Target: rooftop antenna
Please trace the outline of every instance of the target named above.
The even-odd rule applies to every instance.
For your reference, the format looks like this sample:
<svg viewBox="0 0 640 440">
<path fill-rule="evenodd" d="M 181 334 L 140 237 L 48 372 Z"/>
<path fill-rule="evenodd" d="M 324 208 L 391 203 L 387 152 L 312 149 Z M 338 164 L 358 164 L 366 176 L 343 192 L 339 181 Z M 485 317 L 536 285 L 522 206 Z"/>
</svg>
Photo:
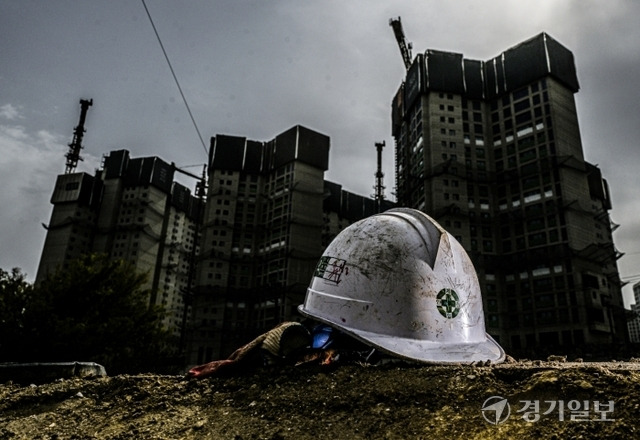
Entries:
<svg viewBox="0 0 640 440">
<path fill-rule="evenodd" d="M 378 214 L 381 211 L 382 203 L 385 197 L 384 192 L 385 187 L 383 184 L 384 173 L 382 171 L 382 150 L 385 145 L 385 141 L 380 142 L 376 142 L 375 145 L 377 152 L 377 170 L 375 174 L 376 180 L 374 199 L 376 201 Z"/>
<path fill-rule="evenodd" d="M 394 32 L 397 41 L 406 70 L 410 70 L 409 69 L 412 63 L 412 52 L 411 54 L 412 44 L 407 41 L 402 27 L 401 18 L 397 17 L 396 19 L 390 19 L 389 24 L 392 28 Z"/>
<path fill-rule="evenodd" d="M 93 105 L 93 100 L 88 100 L 80 99 L 81 111 L 79 123 L 75 128 L 72 142 L 68 146 L 70 147 L 68 152 L 65 156 L 67 160 L 66 165 L 65 174 L 73 173 L 77 165 L 79 160 L 83 160 L 80 154 L 81 149 L 83 148 L 82 141 L 83 136 L 86 131 L 84 125 L 88 108 Z"/>
</svg>

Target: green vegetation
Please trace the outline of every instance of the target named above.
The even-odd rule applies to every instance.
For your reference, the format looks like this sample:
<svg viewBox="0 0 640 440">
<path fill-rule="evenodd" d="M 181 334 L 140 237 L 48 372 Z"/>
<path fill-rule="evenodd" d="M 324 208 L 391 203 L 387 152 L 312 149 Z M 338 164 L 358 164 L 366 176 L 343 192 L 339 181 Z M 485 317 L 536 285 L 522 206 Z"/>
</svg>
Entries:
<svg viewBox="0 0 640 440">
<path fill-rule="evenodd" d="M 163 310 L 148 304 L 149 292 L 142 288 L 146 279 L 146 275 L 137 273 L 131 265 L 121 260 L 110 260 L 106 255 L 92 254 L 71 262 L 66 268 L 60 268 L 38 286 L 31 286 L 18 268 L 9 273 L 0 269 L 0 361 L 54 362 L 59 361 L 93 361 L 104 365 L 109 373 L 130 373 L 148 371 L 157 371 L 165 355 L 168 337 L 162 326 Z"/>
</svg>

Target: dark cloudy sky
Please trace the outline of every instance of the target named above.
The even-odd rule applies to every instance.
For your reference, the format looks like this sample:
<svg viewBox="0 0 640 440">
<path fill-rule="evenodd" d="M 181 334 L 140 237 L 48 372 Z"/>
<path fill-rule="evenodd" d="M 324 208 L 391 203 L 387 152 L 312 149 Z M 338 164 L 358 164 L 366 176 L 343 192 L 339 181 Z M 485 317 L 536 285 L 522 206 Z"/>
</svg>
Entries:
<svg viewBox="0 0 640 440">
<path fill-rule="evenodd" d="M 213 134 L 232 134 L 266 142 L 297 123 L 331 136 L 330 168 L 325 177 L 360 195 L 372 195 L 375 169 L 375 142 L 386 140 L 384 172 L 388 198 L 393 198 L 393 141 L 390 134 L 390 102 L 404 75 L 404 67 L 388 20 L 401 15 L 407 38 L 413 42 L 414 54 L 429 48 L 462 53 L 468 58 L 486 60 L 544 30 L 574 53 L 581 89 L 576 98 L 586 160 L 599 165 L 609 182 L 613 200 L 612 220 L 621 225 L 614 235 L 617 248 L 627 254 L 618 262 L 622 277 L 633 282 L 640 280 L 640 208 L 639 189 L 640 141 L 640 2 L 635 0 L 309 0 L 146 0 L 206 144 Z M 0 268 L 20 267 L 34 279 L 51 210 L 49 201 L 56 175 L 64 171 L 65 154 L 79 117 L 79 98 L 95 100 L 87 116 L 84 157 L 77 170 L 94 173 L 103 155 L 114 149 L 128 148 L 134 156 L 155 155 L 183 167 L 205 163 L 206 155 L 176 87 L 140 0 L 1 0 L 0 11 Z M 201 166 L 186 168 L 199 174 Z M 625 288 L 628 303 L 630 285 Z"/>
</svg>

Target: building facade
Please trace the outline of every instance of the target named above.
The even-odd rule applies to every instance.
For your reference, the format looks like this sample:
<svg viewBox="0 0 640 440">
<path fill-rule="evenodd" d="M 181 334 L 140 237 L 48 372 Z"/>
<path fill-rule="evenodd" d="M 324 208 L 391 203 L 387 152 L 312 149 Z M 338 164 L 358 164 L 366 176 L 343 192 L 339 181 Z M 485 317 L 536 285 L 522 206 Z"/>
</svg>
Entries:
<svg viewBox="0 0 640 440">
<path fill-rule="evenodd" d="M 209 182 L 206 201 L 200 251 L 197 266 L 192 325 L 190 335 L 191 345 L 189 363 L 200 363 L 226 354 L 244 343 L 262 329 L 270 328 L 293 315 L 321 251 L 323 176 L 328 166 L 329 137 L 297 125 L 267 142 L 252 141 L 243 137 L 220 135 L 212 138 L 209 156 L 208 177 Z"/>
<path fill-rule="evenodd" d="M 338 184 L 325 181 L 330 144 L 330 137 L 301 126 L 295 126 L 267 142 L 251 141 L 243 137 L 219 135 L 211 139 L 206 199 L 201 200 L 173 179 L 178 168 L 156 157 L 131 158 L 128 150 L 110 151 L 96 174 L 72 173 L 59 175 L 51 200 L 53 208 L 36 280 L 37 284 L 54 270 L 87 253 L 101 253 L 131 262 L 137 271 L 148 274 L 146 287 L 150 293 L 149 304 L 162 305 L 167 312 L 164 325 L 173 332 L 177 349 L 186 349 L 187 362 L 193 364 L 223 357 L 258 334 L 285 320 L 302 318 L 296 307 L 302 303 L 317 262 L 324 249 L 345 226 L 377 212 L 378 202 L 346 191 Z M 382 209 L 391 208 L 391 203 L 382 201 Z"/>
<path fill-rule="evenodd" d="M 640 283 L 633 284 L 634 304 L 631 304 L 631 311 L 633 318 L 628 321 L 629 342 L 636 344 L 640 344 Z"/>
<path fill-rule="evenodd" d="M 607 184 L 598 168 L 584 160 L 574 97 L 579 87 L 572 53 L 544 32 L 487 61 L 468 60 L 460 54 L 430 50 L 416 57 L 392 103 L 392 133 L 395 139 L 397 204 L 420 209 L 437 220 L 460 241 L 472 258 L 481 283 L 487 329 L 506 349 L 523 350 L 564 345 L 607 344 L 626 339 L 626 322 L 613 317 L 622 307 L 621 285 L 616 262 L 620 255 L 614 247 L 612 233 L 615 228 L 609 217 L 611 202 Z"/>
<path fill-rule="evenodd" d="M 323 216 L 324 224 L 322 232 L 322 249 L 325 249 L 338 234 L 338 233 L 351 224 L 357 221 L 375 214 L 379 212 L 383 212 L 394 207 L 395 203 L 384 199 L 379 202 L 373 199 L 352 193 L 343 189 L 341 185 L 333 182 L 325 181 L 324 186 Z"/>
<path fill-rule="evenodd" d="M 257 335 L 286 320 L 298 320 L 303 317 L 296 310 L 303 301 L 314 270 L 325 247 L 337 233 L 352 222 L 375 213 L 376 201 L 343 190 L 341 186 L 324 180 L 324 173 L 328 167 L 330 137 L 301 126 L 295 126 L 266 142 L 248 140 L 243 137 L 220 135 L 212 138 L 208 171 L 209 181 L 193 302 L 193 317 L 190 333 L 189 364 L 198 364 L 229 355 L 235 349 Z"/>
<path fill-rule="evenodd" d="M 156 157 L 132 158 L 127 150 L 117 150 L 105 157 L 101 169 L 93 176 L 86 173 L 59 174 L 51 201 L 54 205 L 35 282 L 40 282 L 51 272 L 86 253 L 104 253 L 115 259 L 122 259 L 131 263 L 137 271 L 148 275 L 145 287 L 150 293 L 149 303 L 164 307 L 167 313 L 164 324 L 176 338 L 180 338 L 186 311 L 184 296 L 194 275 L 189 273 L 192 267 L 199 202 L 185 186 L 173 181 L 175 167 Z"/>
</svg>

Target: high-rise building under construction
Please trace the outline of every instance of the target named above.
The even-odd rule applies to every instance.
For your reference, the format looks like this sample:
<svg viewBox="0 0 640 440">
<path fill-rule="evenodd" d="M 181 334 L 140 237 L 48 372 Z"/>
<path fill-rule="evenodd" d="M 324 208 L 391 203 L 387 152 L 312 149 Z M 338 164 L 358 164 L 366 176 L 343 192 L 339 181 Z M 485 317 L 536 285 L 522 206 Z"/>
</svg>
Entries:
<svg viewBox="0 0 640 440">
<path fill-rule="evenodd" d="M 58 176 L 51 200 L 53 207 L 36 279 L 37 284 L 58 268 L 64 269 L 70 261 L 89 253 L 103 253 L 114 259 L 129 261 L 137 271 L 149 275 L 144 288 L 150 291 L 149 303 L 162 306 L 167 313 L 163 325 L 178 339 L 181 335 L 186 310 L 184 300 L 185 292 L 189 290 L 192 279 L 192 262 L 195 251 L 200 202 L 188 188 L 173 180 L 176 167 L 156 157 L 132 158 L 128 150 L 116 150 L 105 156 L 101 169 L 94 175 L 82 172 L 65 173 Z"/>
<path fill-rule="evenodd" d="M 209 181 L 194 291 L 192 323 L 189 327 L 189 363 L 197 364 L 228 355 L 241 344 L 285 320 L 301 319 L 296 307 L 302 303 L 314 270 L 324 249 L 340 230 L 355 221 L 392 206 L 390 202 L 360 196 L 346 191 L 338 184 L 323 180 L 329 161 L 330 137 L 297 124 L 266 142 L 251 140 L 241 136 L 218 135 L 212 138 L 208 170 Z"/>
<path fill-rule="evenodd" d="M 487 61 L 465 59 L 462 54 L 431 50 L 418 54 L 408 68 L 406 77 L 392 102 L 392 131 L 395 141 L 396 171 L 396 193 L 399 205 L 417 208 L 432 216 L 456 237 L 469 253 L 476 267 L 482 288 L 487 329 L 505 348 L 514 350 L 563 345 L 605 344 L 626 339 L 625 322 L 618 312 L 622 310 L 621 284 L 616 262 L 620 255 L 613 245 L 612 232 L 615 228 L 610 219 L 611 201 L 607 185 L 598 167 L 585 161 L 574 99 L 579 87 L 572 52 L 543 32 Z"/>
<path fill-rule="evenodd" d="M 199 179 L 195 195 L 186 187 L 174 181 L 175 172 L 180 172 L 198 178 L 157 157 L 132 158 L 128 150 L 110 151 L 95 175 L 75 171 L 80 152 L 83 115 L 76 132 L 66 172 L 58 176 L 51 200 L 53 207 L 36 280 L 40 283 L 49 274 L 85 254 L 96 252 L 130 262 L 138 272 L 148 274 L 149 304 L 161 305 L 167 313 L 163 323 L 175 336 L 176 346 L 192 365 L 226 355 L 234 348 L 285 319 L 297 319 L 296 307 L 303 302 L 307 286 L 324 248 L 340 230 L 355 221 L 390 207 L 391 203 L 380 197 L 376 200 L 344 191 L 340 184 L 324 181 L 324 174 L 328 166 L 330 137 L 301 126 L 294 126 L 267 142 L 253 141 L 240 136 L 218 135 L 212 138 L 208 167 L 208 189 L 205 196 L 204 179 Z M 83 116 L 90 102 L 85 100 Z"/>
</svg>

